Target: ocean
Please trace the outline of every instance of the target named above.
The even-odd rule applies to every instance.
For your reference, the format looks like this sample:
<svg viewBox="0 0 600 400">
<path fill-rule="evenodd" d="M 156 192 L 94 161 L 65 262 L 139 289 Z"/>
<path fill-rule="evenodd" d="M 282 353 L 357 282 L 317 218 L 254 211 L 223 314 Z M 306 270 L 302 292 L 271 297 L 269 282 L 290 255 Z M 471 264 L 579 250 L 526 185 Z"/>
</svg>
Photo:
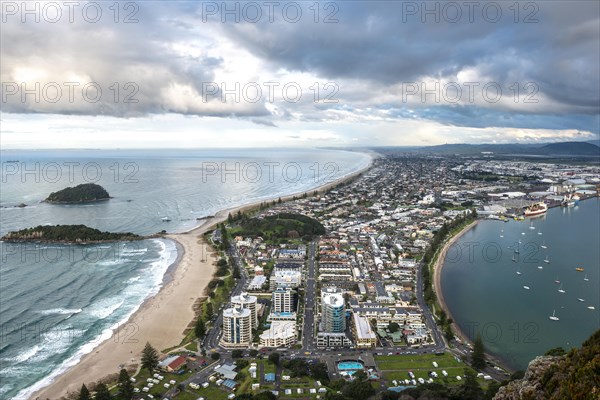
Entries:
<svg viewBox="0 0 600 400">
<path fill-rule="evenodd" d="M 94 150 L 4 151 L 0 153 L 2 161 L 2 186 L 0 192 L 0 234 L 37 225 L 60 224 L 83 224 L 102 230 L 146 235 L 161 231 L 182 232 L 197 226 L 202 219 L 228 208 L 307 191 L 368 166 L 371 157 L 363 153 L 315 149 L 237 150 Z M 55 376 L 76 363 L 79 359 L 112 334 L 111 329 L 127 320 L 145 300 L 159 291 L 167 268 L 177 259 L 177 249 L 174 242 L 167 239 L 151 239 L 136 242 L 89 245 L 27 244 L 0 243 L 0 399 L 24 399 L 45 385 Z M 42 202 L 50 193 L 79 183 L 96 183 L 103 186 L 113 198 L 102 202 L 76 205 L 51 205 Z"/>
<path fill-rule="evenodd" d="M 525 369 L 532 359 L 552 348 L 561 346 L 567 350 L 578 346 L 600 327 L 600 199 L 594 198 L 580 202 L 575 208 L 551 208 L 545 215 L 507 223 L 485 219 L 463 234 L 447 253 L 441 275 L 444 299 L 454 320 L 472 340 L 477 333 L 481 334 L 486 350 L 513 369 Z M 559 321 L 550 320 L 554 312 Z M 574 268 L 584 268 L 581 273 Z"/>
</svg>

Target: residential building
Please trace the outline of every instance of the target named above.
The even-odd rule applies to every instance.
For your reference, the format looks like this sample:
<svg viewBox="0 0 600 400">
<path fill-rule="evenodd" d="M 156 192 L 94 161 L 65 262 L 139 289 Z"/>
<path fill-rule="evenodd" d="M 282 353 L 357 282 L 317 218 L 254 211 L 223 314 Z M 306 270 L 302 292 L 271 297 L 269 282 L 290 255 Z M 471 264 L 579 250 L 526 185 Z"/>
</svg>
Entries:
<svg viewBox="0 0 600 400">
<path fill-rule="evenodd" d="M 226 347 L 246 347 L 250 345 L 252 338 L 252 324 L 251 311 L 245 308 L 235 307 L 233 308 L 225 309 L 223 313 L 223 335 L 221 341 L 222 345 Z"/>
</svg>

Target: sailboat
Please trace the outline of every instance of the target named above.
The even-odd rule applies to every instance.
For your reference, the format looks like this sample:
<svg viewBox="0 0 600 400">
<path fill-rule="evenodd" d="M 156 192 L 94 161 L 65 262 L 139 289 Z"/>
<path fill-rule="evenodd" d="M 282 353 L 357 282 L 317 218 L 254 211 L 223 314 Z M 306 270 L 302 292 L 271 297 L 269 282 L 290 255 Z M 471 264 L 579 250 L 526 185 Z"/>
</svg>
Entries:
<svg viewBox="0 0 600 400">
<path fill-rule="evenodd" d="M 513 254 L 513 256 L 512 261 L 515 262 L 517 261 L 515 254 Z"/>
<path fill-rule="evenodd" d="M 547 246 L 545 245 L 545 241 L 539 246 L 543 249 L 547 249 Z"/>
<path fill-rule="evenodd" d="M 584 278 L 584 281 L 589 281 L 589 278 L 587 278 L 587 273 Z"/>
<path fill-rule="evenodd" d="M 554 283 L 559 284 L 561 283 L 559 279 L 558 280 L 558 275 L 556 279 L 554 282 Z"/>
<path fill-rule="evenodd" d="M 565 293 L 565 290 L 563 288 L 562 283 L 559 287 L 558 292 L 563 293 Z"/>
<path fill-rule="evenodd" d="M 517 275 L 521 275 L 521 273 L 518 269 L 516 272 Z"/>
<path fill-rule="evenodd" d="M 546 263 L 550 263 L 549 258 L 548 260 L 548 256 L 545 257 L 547 258 L 543 261 Z"/>
<path fill-rule="evenodd" d="M 559 320 L 559 318 L 555 316 L 555 310 L 553 310 L 553 312 L 552 316 L 549 317 L 550 320 L 557 321 Z"/>
<path fill-rule="evenodd" d="M 581 298 L 577 298 L 578 301 L 582 302 L 586 301 L 585 300 Z"/>
</svg>

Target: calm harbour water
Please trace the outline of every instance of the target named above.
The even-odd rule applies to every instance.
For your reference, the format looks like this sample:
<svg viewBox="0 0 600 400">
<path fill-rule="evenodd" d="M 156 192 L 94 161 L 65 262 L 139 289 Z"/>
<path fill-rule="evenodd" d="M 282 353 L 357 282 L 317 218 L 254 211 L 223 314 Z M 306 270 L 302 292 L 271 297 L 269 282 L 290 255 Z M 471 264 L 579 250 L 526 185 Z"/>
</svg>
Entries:
<svg viewBox="0 0 600 400">
<path fill-rule="evenodd" d="M 487 351 L 515 369 L 525 369 L 529 361 L 553 347 L 561 346 L 567 349 L 578 346 L 600 327 L 600 199 L 594 198 L 580 202 L 576 208 L 551 208 L 546 215 L 507 223 L 485 219 L 461 236 L 448 252 L 441 275 L 444 298 L 454 319 L 465 333 L 473 339 L 476 333 L 481 333 Z M 560 319 L 556 322 L 548 318 L 554 313 Z M 575 271 L 576 267 L 584 268 L 583 272 Z"/>
<path fill-rule="evenodd" d="M 10 231 L 45 224 L 83 224 L 103 230 L 149 234 L 164 230 L 177 233 L 190 229 L 199 223 L 196 219 L 215 214 L 219 210 L 260 200 L 309 190 L 361 169 L 371 161 L 366 154 L 339 151 L 281 149 L 277 150 L 240 150 L 96 151 L 2 151 L 2 185 L 0 196 L 0 236 Z M 52 377 L 78 362 L 81 357 L 111 335 L 111 329 L 126 321 L 145 299 L 160 290 L 167 267 L 176 260 L 177 250 L 174 242 L 167 240 L 145 240 L 140 242 L 91 245 L 53 245 L 0 243 L 0 399 L 25 399 L 35 390 L 45 385 Z M 79 183 L 96 183 L 102 185 L 112 197 L 109 201 L 78 205 L 53 205 L 40 202 L 50 193 Z M 28 204 L 23 208 L 15 207 L 21 203 Z"/>
</svg>

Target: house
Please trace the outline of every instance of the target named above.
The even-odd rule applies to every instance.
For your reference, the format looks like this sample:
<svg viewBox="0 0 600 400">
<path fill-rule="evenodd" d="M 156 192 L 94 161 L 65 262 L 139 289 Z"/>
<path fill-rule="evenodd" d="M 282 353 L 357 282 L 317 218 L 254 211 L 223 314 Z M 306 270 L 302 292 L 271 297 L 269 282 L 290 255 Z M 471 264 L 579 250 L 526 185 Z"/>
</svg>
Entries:
<svg viewBox="0 0 600 400">
<path fill-rule="evenodd" d="M 177 355 L 173 355 L 165 358 L 160 362 L 159 362 L 158 366 L 164 370 L 170 372 L 176 372 L 185 367 L 186 365 L 186 360 L 184 357 Z"/>
</svg>

